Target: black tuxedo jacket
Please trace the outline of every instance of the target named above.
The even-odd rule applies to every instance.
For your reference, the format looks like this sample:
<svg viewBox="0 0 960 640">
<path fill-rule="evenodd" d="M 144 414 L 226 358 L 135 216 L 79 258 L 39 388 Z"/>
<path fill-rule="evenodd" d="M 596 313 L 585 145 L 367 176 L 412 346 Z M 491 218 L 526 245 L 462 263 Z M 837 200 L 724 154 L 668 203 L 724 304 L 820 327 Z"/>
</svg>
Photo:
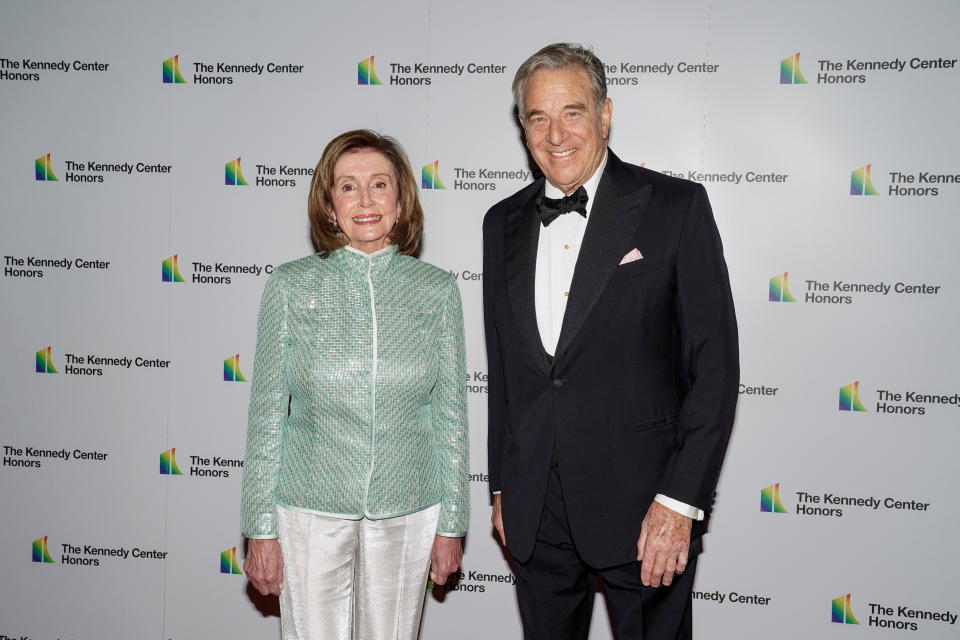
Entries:
<svg viewBox="0 0 960 640">
<path fill-rule="evenodd" d="M 539 225 L 535 202 L 545 186 L 542 178 L 491 208 L 484 219 L 484 306 L 489 375 L 488 465 L 491 491 L 501 491 L 506 544 L 521 563 L 531 556 L 539 524 L 552 455 L 556 451 L 569 525 L 578 551 L 586 563 L 599 569 L 635 560 L 641 521 L 657 492 L 709 512 L 735 411 L 739 372 L 736 322 L 722 246 L 703 186 L 624 163 L 610 151 L 579 252 L 555 357 L 551 361 L 542 346 L 535 315 L 534 284 Z M 620 265 L 624 255 L 637 248 L 644 258 Z M 694 523 L 694 538 L 704 532 L 706 523 Z"/>
</svg>

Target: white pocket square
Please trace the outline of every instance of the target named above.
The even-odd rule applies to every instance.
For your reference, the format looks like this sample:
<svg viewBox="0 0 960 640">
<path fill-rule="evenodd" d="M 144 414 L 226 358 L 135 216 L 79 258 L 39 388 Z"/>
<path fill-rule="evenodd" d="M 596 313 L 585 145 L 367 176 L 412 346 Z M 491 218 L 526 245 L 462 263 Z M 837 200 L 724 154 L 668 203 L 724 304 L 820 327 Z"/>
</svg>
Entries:
<svg viewBox="0 0 960 640">
<path fill-rule="evenodd" d="M 643 259 L 644 257 L 638 249 L 634 248 L 623 257 L 619 264 L 619 265 L 623 265 L 631 262 Z"/>
</svg>

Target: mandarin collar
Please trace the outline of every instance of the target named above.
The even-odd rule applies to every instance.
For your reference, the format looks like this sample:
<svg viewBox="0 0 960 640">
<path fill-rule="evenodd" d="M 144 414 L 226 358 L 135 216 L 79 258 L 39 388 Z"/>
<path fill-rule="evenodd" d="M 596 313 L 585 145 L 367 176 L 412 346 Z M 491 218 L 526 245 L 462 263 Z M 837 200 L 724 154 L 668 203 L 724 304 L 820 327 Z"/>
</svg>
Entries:
<svg viewBox="0 0 960 640">
<path fill-rule="evenodd" d="M 330 254 L 349 269 L 364 273 L 369 269 L 374 273 L 380 273 L 387 268 L 398 253 L 398 246 L 392 244 L 373 253 L 369 254 L 348 245 L 342 247 Z"/>
</svg>

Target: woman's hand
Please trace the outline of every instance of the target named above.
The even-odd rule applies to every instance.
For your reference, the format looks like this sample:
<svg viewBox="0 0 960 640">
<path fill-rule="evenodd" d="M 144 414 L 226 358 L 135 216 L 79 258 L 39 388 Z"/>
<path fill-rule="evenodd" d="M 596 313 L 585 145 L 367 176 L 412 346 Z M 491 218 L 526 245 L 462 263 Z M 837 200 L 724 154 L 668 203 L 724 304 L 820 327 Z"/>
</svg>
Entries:
<svg viewBox="0 0 960 640">
<path fill-rule="evenodd" d="M 441 585 L 446 584 L 448 577 L 459 569 L 463 554 L 462 543 L 462 538 L 447 537 L 436 535 L 431 553 L 430 579 L 436 584 Z"/>
<path fill-rule="evenodd" d="M 279 595 L 282 587 L 283 575 L 283 559 L 278 539 L 249 539 L 244 560 L 244 572 L 256 590 L 262 595 Z"/>
</svg>

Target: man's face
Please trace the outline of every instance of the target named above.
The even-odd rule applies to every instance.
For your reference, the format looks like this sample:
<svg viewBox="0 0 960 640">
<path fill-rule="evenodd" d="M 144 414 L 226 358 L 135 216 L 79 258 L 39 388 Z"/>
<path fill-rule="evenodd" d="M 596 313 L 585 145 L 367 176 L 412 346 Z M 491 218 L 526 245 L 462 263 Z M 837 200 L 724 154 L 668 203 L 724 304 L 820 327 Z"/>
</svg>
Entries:
<svg viewBox="0 0 960 640">
<path fill-rule="evenodd" d="M 524 94 L 525 113 L 521 114 L 527 145 L 534 159 L 548 181 L 566 194 L 570 194 L 589 179 L 601 162 L 606 146 L 613 105 L 608 97 L 601 110 L 597 110 L 586 71 L 577 66 L 556 70 L 541 70 L 534 73 L 526 82 Z"/>
</svg>

